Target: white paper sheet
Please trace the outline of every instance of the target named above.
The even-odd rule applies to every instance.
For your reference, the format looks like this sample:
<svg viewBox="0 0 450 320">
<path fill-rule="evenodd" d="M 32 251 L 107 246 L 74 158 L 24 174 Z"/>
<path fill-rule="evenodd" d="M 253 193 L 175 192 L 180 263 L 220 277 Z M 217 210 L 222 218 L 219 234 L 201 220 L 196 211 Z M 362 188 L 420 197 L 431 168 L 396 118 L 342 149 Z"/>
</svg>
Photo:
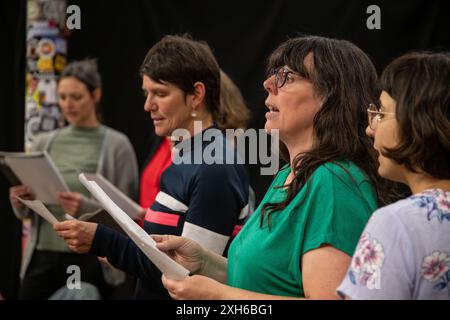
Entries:
<svg viewBox="0 0 450 320">
<path fill-rule="evenodd" d="M 144 253 L 159 269 L 165 276 L 179 281 L 189 275 L 189 271 L 173 260 L 163 252 L 156 248 L 154 240 L 121 209 L 115 204 L 95 181 L 89 181 L 84 174 L 80 174 L 79 177 L 80 182 L 86 187 L 103 207 L 114 219 Z"/>
<path fill-rule="evenodd" d="M 21 197 L 16 197 L 19 201 L 29 208 L 34 211 L 51 224 L 53 225 L 55 223 L 59 222 L 56 218 L 45 206 L 40 200 L 26 200 L 19 198 Z"/>
<path fill-rule="evenodd" d="M 36 196 L 36 198 L 46 204 L 59 204 L 56 195 L 57 192 L 66 192 L 70 191 L 55 165 L 46 152 L 28 153 L 12 153 L 0 152 L 4 157 L 5 162 L 24 185 L 30 186 Z"/>
<path fill-rule="evenodd" d="M 95 181 L 102 189 L 115 204 L 119 207 L 129 216 L 134 220 L 137 220 L 142 218 L 144 211 L 144 209 L 126 195 L 100 174 L 85 174 L 84 175 L 88 181 Z"/>
</svg>

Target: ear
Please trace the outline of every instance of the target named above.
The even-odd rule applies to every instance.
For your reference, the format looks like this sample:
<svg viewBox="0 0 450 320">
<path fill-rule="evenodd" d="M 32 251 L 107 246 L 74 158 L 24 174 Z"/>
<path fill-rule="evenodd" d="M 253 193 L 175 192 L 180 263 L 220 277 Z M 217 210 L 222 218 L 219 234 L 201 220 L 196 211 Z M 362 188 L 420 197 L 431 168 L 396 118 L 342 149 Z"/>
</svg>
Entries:
<svg viewBox="0 0 450 320">
<path fill-rule="evenodd" d="M 190 100 L 192 104 L 192 107 L 197 109 L 202 102 L 204 102 L 205 98 L 205 87 L 204 83 L 200 82 L 196 82 L 195 84 L 194 82 L 194 91 L 191 95 L 190 93 Z"/>
<path fill-rule="evenodd" d="M 96 88 L 92 93 L 93 98 L 95 103 L 98 104 L 100 102 L 102 94 L 102 92 L 101 88 Z"/>
</svg>

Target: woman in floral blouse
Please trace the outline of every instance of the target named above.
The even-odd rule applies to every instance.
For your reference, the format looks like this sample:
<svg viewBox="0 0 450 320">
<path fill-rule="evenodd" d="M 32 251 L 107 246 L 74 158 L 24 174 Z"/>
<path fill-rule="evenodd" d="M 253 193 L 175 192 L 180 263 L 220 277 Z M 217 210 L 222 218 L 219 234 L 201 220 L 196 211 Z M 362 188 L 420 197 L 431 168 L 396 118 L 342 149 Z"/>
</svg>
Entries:
<svg viewBox="0 0 450 320">
<path fill-rule="evenodd" d="M 412 191 L 412 196 L 380 209 L 373 214 L 360 239 L 345 279 L 338 289 L 338 293 L 343 297 L 355 299 L 450 299 L 450 87 L 450 53 L 410 53 L 395 60 L 385 69 L 381 79 L 383 91 L 380 98 L 381 106 L 369 105 L 369 123 L 366 132 L 374 138 L 374 147 L 379 153 L 379 174 L 385 178 L 406 184 Z"/>
</svg>

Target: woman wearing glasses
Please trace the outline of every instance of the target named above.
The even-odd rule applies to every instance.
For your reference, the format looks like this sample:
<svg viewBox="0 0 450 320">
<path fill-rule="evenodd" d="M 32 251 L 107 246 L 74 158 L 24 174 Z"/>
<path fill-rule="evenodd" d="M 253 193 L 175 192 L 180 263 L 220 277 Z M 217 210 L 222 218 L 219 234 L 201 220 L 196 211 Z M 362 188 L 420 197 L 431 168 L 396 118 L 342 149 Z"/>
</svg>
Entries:
<svg viewBox="0 0 450 320">
<path fill-rule="evenodd" d="M 381 184 L 376 173 L 376 159 L 370 140 L 365 134 L 366 110 L 364 106 L 378 97 L 376 72 L 369 58 L 354 45 L 346 41 L 316 37 L 293 38 L 280 45 L 270 57 L 268 62 L 271 73 L 263 84 L 268 94 L 265 131 L 279 130 L 279 136 L 284 145 L 284 156 L 289 164 L 279 171 L 260 205 L 231 244 L 228 260 L 215 254 L 184 238 L 169 236 L 155 236 L 159 248 L 165 251 L 195 275 L 180 281 L 174 281 L 163 276 L 163 283 L 174 299 L 216 299 L 305 298 L 320 299 L 337 298 L 336 289 L 344 277 L 358 240 L 363 229 L 382 196 Z"/>
<path fill-rule="evenodd" d="M 374 137 L 374 147 L 379 153 L 379 174 L 388 179 L 406 184 L 412 191 L 412 196 L 380 209 L 375 212 L 363 233 L 344 281 L 338 290 L 341 295 L 355 299 L 450 299 L 450 93 L 449 89 L 450 77 L 450 54 L 411 53 L 394 60 L 384 71 L 381 80 L 383 91 L 380 97 L 381 105 L 379 111 L 372 105 L 369 109 L 369 122 L 368 133 Z"/>
</svg>

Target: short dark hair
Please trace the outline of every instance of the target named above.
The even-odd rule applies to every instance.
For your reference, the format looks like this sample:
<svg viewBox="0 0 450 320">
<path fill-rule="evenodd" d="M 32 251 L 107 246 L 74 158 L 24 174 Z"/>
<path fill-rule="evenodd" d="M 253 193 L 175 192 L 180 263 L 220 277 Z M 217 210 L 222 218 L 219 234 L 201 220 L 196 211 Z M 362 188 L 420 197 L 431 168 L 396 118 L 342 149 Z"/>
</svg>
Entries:
<svg viewBox="0 0 450 320">
<path fill-rule="evenodd" d="M 220 97 L 220 72 L 219 66 L 210 48 L 207 43 L 193 40 L 190 36 L 186 34 L 182 36 L 168 35 L 164 37 L 149 50 L 140 68 L 141 76 L 145 75 L 151 78 L 152 80 L 160 83 L 165 82 L 171 83 L 181 89 L 186 94 L 194 93 L 194 84 L 201 81 L 205 86 L 205 102 L 215 120 L 219 109 Z"/>
<path fill-rule="evenodd" d="M 397 147 L 383 150 L 383 155 L 394 160 L 398 163 L 404 165 L 410 170 L 414 172 L 422 171 L 434 177 L 441 179 L 450 179 L 450 53 L 411 52 L 394 60 L 384 70 L 381 79 L 381 88 L 396 101 L 396 116 L 399 127 L 399 143 Z"/>
<path fill-rule="evenodd" d="M 98 71 L 97 63 L 95 59 L 83 59 L 85 60 L 74 61 L 69 63 L 63 70 L 60 75 L 60 79 L 67 77 L 73 77 L 85 84 L 88 89 L 91 93 L 96 89 L 102 86 L 101 81 L 101 77 Z"/>
</svg>

